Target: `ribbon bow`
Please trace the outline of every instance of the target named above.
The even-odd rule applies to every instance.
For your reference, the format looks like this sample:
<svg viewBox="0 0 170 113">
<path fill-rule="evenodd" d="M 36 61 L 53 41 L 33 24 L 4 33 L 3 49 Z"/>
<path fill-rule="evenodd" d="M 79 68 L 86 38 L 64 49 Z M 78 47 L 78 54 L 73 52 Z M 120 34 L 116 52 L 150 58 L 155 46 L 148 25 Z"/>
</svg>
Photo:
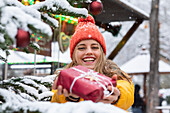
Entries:
<svg viewBox="0 0 170 113">
<path fill-rule="evenodd" d="M 98 76 L 98 72 L 94 72 L 93 70 L 89 69 L 88 72 L 85 72 L 79 69 L 73 67 L 71 68 L 77 71 L 83 73 L 79 75 L 81 76 L 75 77 L 75 78 L 72 83 L 70 87 L 70 93 L 72 93 L 72 89 L 76 81 L 77 80 L 84 77 L 84 78 L 88 76 L 92 76 L 97 83 L 102 87 L 103 87 L 104 91 L 104 95 L 107 97 L 111 95 L 114 91 L 113 85 L 110 80 L 107 79 L 99 75 Z M 106 86 L 105 85 L 109 86 L 108 85 L 108 83 L 107 82 L 103 82 L 106 84 L 104 85 L 99 81 L 104 80 L 108 81 L 112 88 L 112 91 L 110 92 L 108 91 Z"/>
</svg>

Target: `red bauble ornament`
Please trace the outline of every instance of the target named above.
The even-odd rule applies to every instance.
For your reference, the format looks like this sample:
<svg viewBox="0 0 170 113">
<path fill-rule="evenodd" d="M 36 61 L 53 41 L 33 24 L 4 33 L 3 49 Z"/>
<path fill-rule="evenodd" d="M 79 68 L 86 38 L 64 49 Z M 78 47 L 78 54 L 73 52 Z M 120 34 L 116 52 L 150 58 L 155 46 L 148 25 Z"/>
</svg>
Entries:
<svg viewBox="0 0 170 113">
<path fill-rule="evenodd" d="M 30 33 L 21 29 L 18 29 L 18 31 L 16 37 L 16 43 L 17 45 L 15 46 L 20 47 L 25 47 L 29 45 L 30 41 L 30 35 L 31 37 Z"/>
<path fill-rule="evenodd" d="M 89 6 L 89 11 L 90 11 L 92 15 L 97 15 L 101 13 L 103 9 L 103 4 L 102 3 L 97 1 L 93 1 Z"/>
</svg>

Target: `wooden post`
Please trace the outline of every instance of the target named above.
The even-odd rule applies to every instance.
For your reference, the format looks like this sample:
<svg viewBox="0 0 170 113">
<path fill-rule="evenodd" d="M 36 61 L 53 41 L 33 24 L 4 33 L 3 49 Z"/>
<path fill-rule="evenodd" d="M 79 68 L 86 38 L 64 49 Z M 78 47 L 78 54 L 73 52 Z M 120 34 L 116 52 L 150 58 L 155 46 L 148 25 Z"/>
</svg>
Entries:
<svg viewBox="0 0 170 113">
<path fill-rule="evenodd" d="M 146 84 L 147 74 L 145 72 L 144 77 L 143 81 L 144 79 L 143 84 L 144 92 L 145 104 L 147 103 L 147 90 L 146 86 L 147 88 Z"/>
<path fill-rule="evenodd" d="M 4 64 L 3 69 L 3 73 L 1 74 L 3 74 L 2 78 L 3 80 L 7 80 L 8 67 L 8 62 L 7 60 Z M 6 60 L 8 56 L 6 51 L 5 50 L 6 56 Z"/>
<path fill-rule="evenodd" d="M 54 74 L 55 69 L 54 71 L 55 68 L 54 67 L 54 62 L 51 62 L 51 71 L 50 75 Z"/>
<path fill-rule="evenodd" d="M 36 76 L 36 56 L 37 52 L 35 48 L 34 51 L 34 66 L 33 75 Z M 35 36 L 35 43 L 37 43 L 37 36 Z"/>
<path fill-rule="evenodd" d="M 144 73 L 143 84 L 144 97 L 145 101 L 144 99 L 145 106 L 143 110 L 144 110 L 143 113 L 146 113 L 146 109 L 147 101 L 147 88 L 146 83 L 147 77 L 147 73 Z"/>
<path fill-rule="evenodd" d="M 159 79 L 158 64 L 159 66 L 159 22 L 158 18 L 159 12 L 159 0 L 152 0 L 152 6 L 150 16 L 150 66 L 149 79 L 149 83 L 147 104 L 147 113 L 159 113 L 159 111 L 154 108 L 159 105 L 158 91 L 160 86 Z"/>
<path fill-rule="evenodd" d="M 2 67 L 2 80 L 7 80 L 7 76 L 8 68 L 8 64 L 9 63 L 5 62 Z"/>
</svg>

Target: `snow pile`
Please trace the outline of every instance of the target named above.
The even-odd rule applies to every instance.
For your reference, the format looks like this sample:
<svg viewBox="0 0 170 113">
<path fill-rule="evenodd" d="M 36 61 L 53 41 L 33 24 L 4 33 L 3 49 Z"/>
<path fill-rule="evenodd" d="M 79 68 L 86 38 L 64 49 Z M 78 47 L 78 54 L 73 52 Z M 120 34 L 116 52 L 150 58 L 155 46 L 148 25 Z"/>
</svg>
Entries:
<svg viewBox="0 0 170 113">
<path fill-rule="evenodd" d="M 15 92 L 18 96 L 19 94 L 22 98 L 32 101 L 43 101 L 50 100 L 53 94 L 50 90 L 54 80 L 56 76 L 57 75 L 50 75 L 46 77 L 24 76 L 26 77 L 16 77 L 16 78 L 14 77 L 8 80 L 1 81 L 0 83 L 2 86 L 0 87 L 8 90 L 12 92 Z"/>
<path fill-rule="evenodd" d="M 7 112 L 7 111 L 26 112 L 33 112 L 37 111 L 43 113 L 56 113 L 54 112 L 61 113 L 97 113 L 126 113 L 125 111 L 112 105 L 101 103 L 94 103 L 91 101 L 83 101 L 78 103 L 68 102 L 64 104 L 55 103 L 45 102 L 41 102 L 35 101 L 37 102 L 31 102 L 27 100 L 26 100 L 19 96 L 14 93 L 10 92 L 6 90 L 0 89 L 0 95 L 3 95 L 5 99 L 7 102 L 1 105 L 0 106 L 0 110 L 3 111 Z"/>
<path fill-rule="evenodd" d="M 53 93 L 51 92 L 49 88 L 50 88 L 54 80 L 56 75 L 49 75 L 45 77 L 42 77 L 28 76 L 22 77 L 12 78 L 8 80 L 2 81 L 0 83 L 0 112 L 28 112 L 33 113 L 31 112 L 50 113 L 56 113 L 54 112 L 61 113 L 126 113 L 125 111 L 121 109 L 109 104 L 99 103 L 94 103 L 91 101 L 83 101 L 78 103 L 68 102 L 63 104 L 55 103 L 51 103 L 50 100 L 51 98 L 47 100 L 42 98 L 52 97 Z"/>
</svg>

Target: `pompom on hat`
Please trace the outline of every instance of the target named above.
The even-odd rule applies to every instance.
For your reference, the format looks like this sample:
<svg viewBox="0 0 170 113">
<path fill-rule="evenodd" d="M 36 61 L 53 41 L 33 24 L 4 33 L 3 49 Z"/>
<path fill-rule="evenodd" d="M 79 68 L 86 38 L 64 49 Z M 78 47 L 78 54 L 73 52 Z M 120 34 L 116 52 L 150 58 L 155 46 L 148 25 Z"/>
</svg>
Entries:
<svg viewBox="0 0 170 113">
<path fill-rule="evenodd" d="M 102 47 L 105 54 L 106 54 L 106 46 L 104 38 L 101 33 L 98 29 L 96 25 L 95 24 L 94 18 L 90 15 L 89 14 L 87 18 L 80 18 L 78 19 L 78 23 L 74 33 L 72 36 L 71 40 L 70 41 L 70 56 L 72 60 L 72 56 L 75 48 L 78 43 L 83 40 L 91 39 L 95 40 L 100 43 L 101 47 Z"/>
</svg>

